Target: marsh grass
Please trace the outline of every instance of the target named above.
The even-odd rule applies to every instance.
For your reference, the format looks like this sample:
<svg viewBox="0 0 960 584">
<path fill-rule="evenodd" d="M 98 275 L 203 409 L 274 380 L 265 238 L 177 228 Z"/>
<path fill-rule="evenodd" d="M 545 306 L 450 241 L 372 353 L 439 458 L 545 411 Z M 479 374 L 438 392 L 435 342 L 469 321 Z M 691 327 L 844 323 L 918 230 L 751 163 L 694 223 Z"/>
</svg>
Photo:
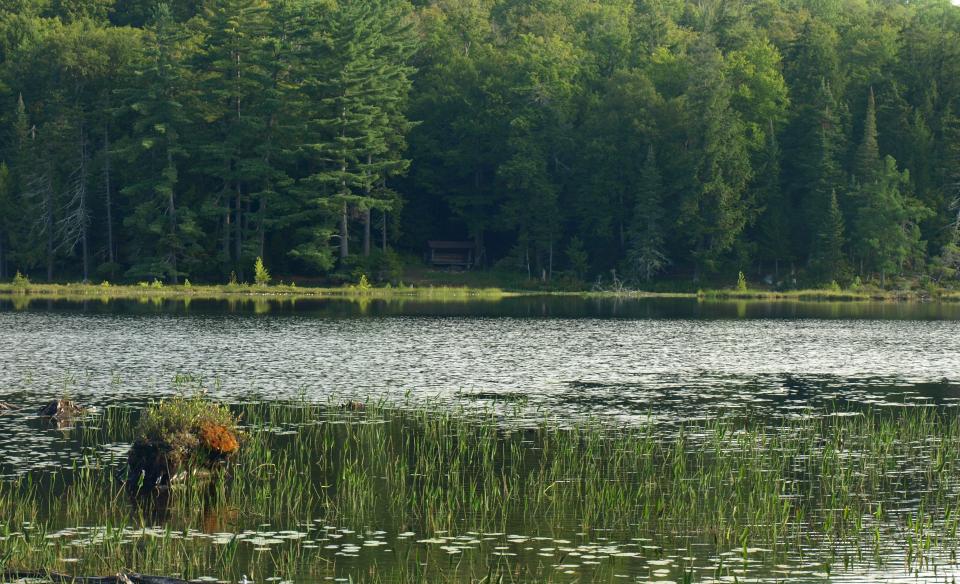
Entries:
<svg viewBox="0 0 960 584">
<path fill-rule="evenodd" d="M 688 422 L 682 425 L 617 428 L 591 421 L 510 426 L 494 416 L 426 407 L 388 407 L 369 403 L 361 412 L 299 401 L 234 404 L 230 416 L 241 416 L 248 436 L 230 479 L 213 483 L 187 482 L 159 498 L 127 498 L 119 478 L 123 457 L 106 447 L 134 440 L 139 410 L 112 407 L 75 430 L 84 455 L 73 467 L 54 474 L 30 473 L 0 484 L 0 558 L 7 567 L 68 570 L 77 573 L 113 573 L 124 567 L 145 572 L 238 579 L 244 573 L 257 580 L 276 575 L 300 581 L 342 574 L 371 581 L 567 581 L 564 555 L 546 561 L 517 542 L 537 537 L 549 539 L 556 554 L 573 554 L 587 542 L 618 542 L 597 567 L 580 566 L 577 572 L 596 581 L 611 580 L 616 572 L 653 573 L 656 561 L 683 556 L 690 560 L 670 560 L 671 577 L 678 581 L 736 575 L 740 569 L 761 570 L 800 557 L 828 572 L 854 564 L 921 566 L 955 554 L 960 510 L 960 417 L 952 410 L 922 407 L 839 412 L 809 412 L 779 419 L 740 417 Z M 340 557 L 324 547 L 337 541 L 333 527 L 383 545 Z M 511 553 L 493 552 L 496 541 Z M 456 543 L 463 534 L 473 543 Z"/>
</svg>

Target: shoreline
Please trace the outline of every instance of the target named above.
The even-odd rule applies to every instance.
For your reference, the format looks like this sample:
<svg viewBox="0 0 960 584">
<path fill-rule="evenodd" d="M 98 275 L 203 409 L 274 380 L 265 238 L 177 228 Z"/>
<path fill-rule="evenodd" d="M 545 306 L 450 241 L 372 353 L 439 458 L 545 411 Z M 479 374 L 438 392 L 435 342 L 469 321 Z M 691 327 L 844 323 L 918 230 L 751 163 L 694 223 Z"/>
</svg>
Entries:
<svg viewBox="0 0 960 584">
<path fill-rule="evenodd" d="M 0 299 L 22 298 L 63 299 L 115 299 L 160 298 L 169 299 L 278 298 L 379 299 L 465 300 L 496 300 L 521 297 L 557 297 L 611 299 L 694 299 L 706 301 L 823 302 L 903 302 L 920 303 L 960 301 L 960 292 L 951 290 L 855 290 L 807 289 L 783 291 L 718 289 L 693 292 L 661 292 L 625 290 L 620 291 L 518 290 L 491 287 L 485 288 L 473 288 L 465 286 L 416 286 L 382 287 L 349 285 L 340 287 L 316 287 L 312 286 L 231 284 L 221 285 L 109 285 L 76 283 L 60 284 L 35 284 L 19 285 L 4 282 L 0 286 Z"/>
</svg>

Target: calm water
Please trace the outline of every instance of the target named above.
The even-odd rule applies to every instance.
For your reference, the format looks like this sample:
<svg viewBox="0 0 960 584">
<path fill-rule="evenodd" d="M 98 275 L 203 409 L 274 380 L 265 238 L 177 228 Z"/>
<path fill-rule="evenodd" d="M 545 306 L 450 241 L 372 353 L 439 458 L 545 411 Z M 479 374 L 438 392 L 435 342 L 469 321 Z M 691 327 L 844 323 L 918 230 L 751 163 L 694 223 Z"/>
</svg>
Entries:
<svg viewBox="0 0 960 584">
<path fill-rule="evenodd" d="M 563 298 L 522 298 L 462 303 L 323 300 L 271 301 L 195 301 L 31 302 L 0 300 L 0 399 L 26 408 L 0 418 L 0 464 L 6 473 L 42 473 L 70 467 L 84 452 L 70 432 L 41 427 L 27 409 L 67 392 L 76 400 L 101 409 L 113 404 L 135 404 L 176 391 L 176 375 L 201 376 L 211 392 L 230 402 L 298 397 L 321 402 L 363 399 L 403 405 L 427 403 L 495 412 L 506 426 L 541 420 L 597 419 L 616 424 L 654 423 L 666 429 L 683 420 L 749 413 L 776 418 L 825 409 L 935 405 L 951 408 L 960 400 L 960 305 L 724 302 L 685 300 L 606 301 Z M 952 582 L 960 570 L 951 552 L 930 553 L 921 565 L 904 557 L 904 520 L 916 512 L 916 494 L 905 490 L 891 493 L 884 505 L 901 510 L 884 527 L 883 557 L 878 560 L 815 538 L 787 552 L 750 551 L 760 562 L 718 575 L 714 566 L 743 553 L 741 549 L 716 549 L 705 536 L 674 533 L 661 541 L 659 533 L 582 531 L 573 517 L 568 527 L 525 525 L 522 533 L 432 533 L 423 527 L 401 528 L 385 517 L 381 525 L 272 524 L 257 518 L 189 532 L 188 540 L 211 546 L 232 532 L 259 547 L 305 545 L 330 563 L 318 577 L 278 572 L 277 580 L 361 579 L 376 565 L 386 574 L 406 562 L 464 566 L 462 581 L 470 581 L 490 566 L 531 565 L 544 581 L 684 581 L 679 565 L 698 565 L 693 581 L 836 582 Z M 88 539 L 100 525 L 65 525 L 57 537 Z M 126 442 L 103 445 L 121 467 Z"/>
<path fill-rule="evenodd" d="M 453 303 L 314 300 L 270 302 L 34 302 L 25 307 L 0 300 L 0 397 L 26 391 L 25 399 L 56 397 L 66 389 L 79 398 L 98 405 L 168 392 L 175 373 L 201 376 L 228 399 L 289 397 L 303 394 L 314 400 L 353 398 L 379 400 L 443 399 L 535 417 L 572 415 L 627 419 L 652 415 L 662 419 L 717 414 L 733 408 L 781 408 L 841 401 L 872 403 L 928 398 L 948 401 L 960 396 L 960 304 L 698 302 L 694 300 L 603 301 L 561 298 L 523 298 L 489 302 Z M 125 381 L 122 393 L 116 390 L 117 380 Z"/>
</svg>

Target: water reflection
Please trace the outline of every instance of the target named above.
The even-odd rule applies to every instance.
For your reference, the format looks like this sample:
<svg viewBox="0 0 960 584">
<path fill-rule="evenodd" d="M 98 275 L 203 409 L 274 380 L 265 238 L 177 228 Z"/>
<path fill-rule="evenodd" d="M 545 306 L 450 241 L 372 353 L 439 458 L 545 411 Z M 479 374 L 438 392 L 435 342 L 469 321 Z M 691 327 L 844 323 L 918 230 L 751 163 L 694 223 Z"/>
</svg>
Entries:
<svg viewBox="0 0 960 584">
<path fill-rule="evenodd" d="M 134 299 L 112 299 L 100 297 L 83 300 L 74 298 L 55 299 L 14 296 L 0 298 L 0 311 L 71 312 L 119 314 L 180 314 L 291 315 L 330 318 L 427 316 L 543 318 L 676 319 L 871 319 L 960 320 L 960 302 L 931 303 L 903 302 L 844 302 L 737 300 L 726 300 L 687 298 L 634 298 L 563 296 L 528 296 L 472 299 L 376 298 L 367 297 L 329 298 L 261 295 L 257 296 L 228 296 L 218 299 L 205 298 L 145 296 Z"/>
</svg>

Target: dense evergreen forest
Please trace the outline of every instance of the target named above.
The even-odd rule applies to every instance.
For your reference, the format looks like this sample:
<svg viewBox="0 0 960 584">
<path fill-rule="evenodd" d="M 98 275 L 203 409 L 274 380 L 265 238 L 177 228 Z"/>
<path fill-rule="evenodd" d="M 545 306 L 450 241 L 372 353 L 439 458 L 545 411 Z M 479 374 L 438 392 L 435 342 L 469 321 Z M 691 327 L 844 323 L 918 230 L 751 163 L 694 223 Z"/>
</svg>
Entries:
<svg viewBox="0 0 960 584">
<path fill-rule="evenodd" d="M 739 272 L 785 286 L 923 277 L 953 281 L 960 265 L 957 219 L 960 196 L 960 9 L 948 0 L 183 0 L 0 0 L 0 279 L 19 271 L 38 279 L 217 281 L 248 279 L 256 256 L 279 274 L 346 278 L 360 270 L 388 279 L 403 256 L 420 256 L 428 239 L 473 239 L 480 264 L 547 281 L 620 277 L 627 282 L 695 281 Z"/>
</svg>

